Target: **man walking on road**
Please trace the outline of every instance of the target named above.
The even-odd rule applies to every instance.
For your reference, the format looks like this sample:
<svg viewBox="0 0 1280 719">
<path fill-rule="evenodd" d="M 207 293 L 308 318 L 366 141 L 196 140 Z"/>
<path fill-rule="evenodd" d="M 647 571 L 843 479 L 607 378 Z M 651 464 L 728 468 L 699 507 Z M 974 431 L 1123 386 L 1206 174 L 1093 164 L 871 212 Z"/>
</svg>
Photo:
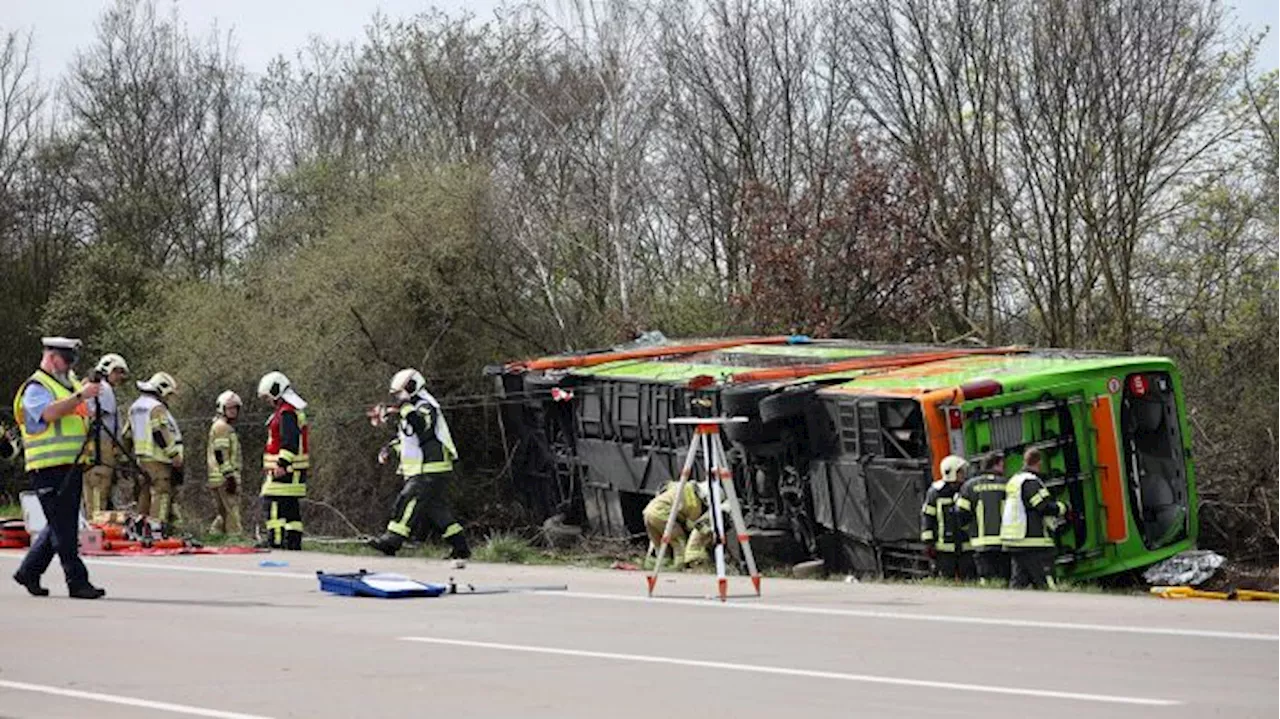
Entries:
<svg viewBox="0 0 1280 719">
<path fill-rule="evenodd" d="M 40 367 L 22 386 L 14 400 L 14 415 L 20 428 L 26 470 L 31 486 L 37 494 L 46 522 L 12 578 L 34 596 L 46 596 L 50 593 L 39 582 L 56 552 L 61 563 L 71 598 L 96 599 L 105 595 L 105 591 L 90 584 L 87 569 L 78 554 L 78 525 L 83 486 L 84 452 L 89 429 L 88 411 L 84 401 L 99 396 L 100 384 L 95 382 L 84 385 L 70 376 L 81 346 L 80 340 L 61 337 L 45 337 L 43 341 L 44 350 Z"/>
</svg>

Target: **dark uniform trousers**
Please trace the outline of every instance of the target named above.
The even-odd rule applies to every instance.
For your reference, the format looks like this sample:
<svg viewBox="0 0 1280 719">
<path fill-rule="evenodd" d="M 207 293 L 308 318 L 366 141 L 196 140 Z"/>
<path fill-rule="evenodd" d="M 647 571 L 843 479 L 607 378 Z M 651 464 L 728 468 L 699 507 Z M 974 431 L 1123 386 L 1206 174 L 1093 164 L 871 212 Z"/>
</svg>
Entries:
<svg viewBox="0 0 1280 719">
<path fill-rule="evenodd" d="M 938 551 L 935 558 L 935 568 L 939 578 L 965 580 L 973 579 L 976 575 L 973 552 L 968 551 L 962 552 L 948 552 Z"/>
<path fill-rule="evenodd" d="M 39 533 L 17 571 L 22 577 L 39 578 L 47 570 L 55 554 L 60 560 L 68 587 L 88 585 L 88 572 L 78 553 L 79 516 L 81 507 L 83 487 L 83 466 L 73 465 L 52 467 L 29 472 L 30 483 L 39 500 L 46 519 L 46 525 Z"/>
<path fill-rule="evenodd" d="M 1010 588 L 1021 588 L 1029 586 L 1039 589 L 1044 589 L 1048 588 L 1056 553 L 1053 547 L 1047 548 L 1011 548 L 1007 550 L 1011 561 L 1011 571 Z"/>
<path fill-rule="evenodd" d="M 288 550 L 302 550 L 303 526 L 301 507 L 301 496 L 262 495 L 262 507 L 266 518 L 265 525 L 267 531 L 268 545 L 272 548 L 280 548 Z M 294 470 L 291 475 L 292 484 L 306 485 L 308 470 Z"/>
<path fill-rule="evenodd" d="M 1010 578 L 1011 566 L 1009 553 L 997 548 L 993 550 L 975 551 L 974 556 L 977 574 L 979 579 L 1004 583 L 1008 583 Z"/>
<path fill-rule="evenodd" d="M 422 536 L 425 528 L 422 523 L 424 517 L 446 541 L 462 531 L 453 514 L 447 498 L 447 484 L 453 472 L 439 472 L 419 475 L 406 479 L 401 491 L 397 496 L 388 530 L 406 539 L 411 536 Z"/>
</svg>

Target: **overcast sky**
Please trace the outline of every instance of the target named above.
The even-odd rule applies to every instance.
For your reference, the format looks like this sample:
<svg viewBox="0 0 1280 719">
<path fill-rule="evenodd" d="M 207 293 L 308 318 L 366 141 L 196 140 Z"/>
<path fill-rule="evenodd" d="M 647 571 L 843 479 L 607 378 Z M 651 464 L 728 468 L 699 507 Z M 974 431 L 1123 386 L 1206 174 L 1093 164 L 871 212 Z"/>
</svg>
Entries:
<svg viewBox="0 0 1280 719">
<path fill-rule="evenodd" d="M 411 16 L 435 7 L 454 17 L 468 10 L 481 20 L 493 18 L 495 10 L 505 4 L 500 0 L 275 0 L 160 0 L 156 6 L 162 14 L 174 6 L 193 34 L 202 34 L 216 22 L 220 28 L 233 28 L 239 45 L 240 57 L 250 71 L 263 72 L 271 58 L 281 54 L 290 55 L 313 35 L 332 40 L 356 40 L 376 10 L 393 19 Z M 33 32 L 35 57 L 42 79 L 60 77 L 78 49 L 92 43 L 95 22 L 102 9 L 112 5 L 111 0 L 0 0 L 0 31 L 19 30 Z M 1280 62 L 1277 48 L 1278 0 L 1238 0 L 1227 4 L 1235 7 L 1238 23 L 1250 33 L 1272 28 L 1262 48 L 1259 67 L 1274 70 Z M 545 0 L 553 8 L 560 6 L 556 0 Z"/>
</svg>

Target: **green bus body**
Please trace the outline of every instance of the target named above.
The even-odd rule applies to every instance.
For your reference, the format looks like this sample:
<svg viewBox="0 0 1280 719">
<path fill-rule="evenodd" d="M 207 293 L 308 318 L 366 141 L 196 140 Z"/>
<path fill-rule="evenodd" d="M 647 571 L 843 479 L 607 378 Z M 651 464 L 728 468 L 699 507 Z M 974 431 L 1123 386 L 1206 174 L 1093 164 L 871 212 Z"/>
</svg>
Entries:
<svg viewBox="0 0 1280 719">
<path fill-rule="evenodd" d="M 946 453 L 965 455 L 974 466 L 995 452 L 1006 458 L 1006 477 L 1018 470 L 1026 447 L 1041 448 L 1050 491 L 1076 511 L 1080 519 L 1058 530 L 1058 574 L 1065 577 L 1092 578 L 1145 566 L 1194 546 L 1198 533 L 1197 496 L 1181 378 L 1171 362 L 1163 358 L 1055 350 L 1024 350 L 970 355 L 947 348 L 826 340 L 787 344 L 754 344 L 746 337 L 741 344 L 692 353 L 675 344 L 669 354 L 540 370 L 514 364 L 497 372 L 499 392 L 510 399 L 502 421 L 516 457 L 512 472 L 528 503 L 615 537 L 636 534 L 643 503 L 676 475 L 688 441 L 687 431 L 666 424 L 670 417 L 712 413 L 749 416 L 751 423 L 727 429 L 735 478 L 753 534 L 791 547 L 782 553 L 797 560 L 820 555 L 832 567 L 877 574 L 919 574 L 925 569 L 916 525 L 923 494 Z M 875 368 L 843 370 L 833 363 L 880 362 Z M 798 365 L 809 367 L 799 376 L 777 376 Z M 933 353 L 960 355 L 922 362 Z"/>
</svg>

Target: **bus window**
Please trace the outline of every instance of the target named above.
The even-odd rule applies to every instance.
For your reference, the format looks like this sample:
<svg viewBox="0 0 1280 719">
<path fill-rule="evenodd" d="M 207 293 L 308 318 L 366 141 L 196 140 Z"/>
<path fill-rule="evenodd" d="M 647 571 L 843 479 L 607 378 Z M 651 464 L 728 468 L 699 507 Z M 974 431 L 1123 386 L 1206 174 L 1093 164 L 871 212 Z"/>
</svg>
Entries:
<svg viewBox="0 0 1280 719">
<path fill-rule="evenodd" d="M 1126 378 L 1121 413 L 1121 427 L 1131 506 L 1135 521 L 1142 533 L 1145 545 L 1150 549 L 1166 546 L 1185 537 L 1187 530 L 1189 491 L 1175 396 L 1169 374 L 1152 372 L 1131 374 Z"/>
</svg>

